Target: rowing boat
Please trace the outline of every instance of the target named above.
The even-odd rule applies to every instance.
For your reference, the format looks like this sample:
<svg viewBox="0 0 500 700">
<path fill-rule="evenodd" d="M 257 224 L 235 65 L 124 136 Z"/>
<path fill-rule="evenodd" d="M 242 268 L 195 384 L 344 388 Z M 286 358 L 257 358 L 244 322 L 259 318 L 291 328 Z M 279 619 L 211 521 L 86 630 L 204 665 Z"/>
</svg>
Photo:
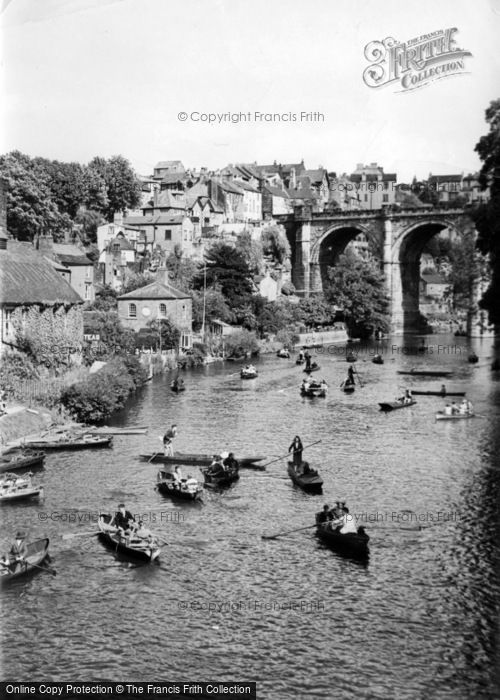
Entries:
<svg viewBox="0 0 500 700">
<path fill-rule="evenodd" d="M 287 470 L 290 477 L 294 484 L 307 491 L 313 491 L 319 493 L 322 491 L 323 481 L 316 470 L 310 470 L 308 473 L 303 471 L 304 467 L 307 463 L 301 462 L 301 471 L 297 471 L 297 465 L 289 461 Z"/>
<path fill-rule="evenodd" d="M 303 386 L 302 384 L 300 387 L 300 392 L 302 396 L 309 397 L 326 397 L 327 393 L 327 389 L 326 385 L 317 384 L 315 385 Z"/>
<path fill-rule="evenodd" d="M 205 485 L 211 487 L 222 487 L 227 486 L 239 479 L 239 467 L 229 467 L 225 469 L 219 468 L 215 469 L 210 466 L 202 469 L 201 470 L 204 476 Z"/>
<path fill-rule="evenodd" d="M 214 454 L 195 454 L 175 452 L 173 456 L 168 456 L 160 453 L 154 454 L 142 454 L 138 457 L 143 461 L 151 463 L 176 464 L 195 466 L 210 466 L 214 460 Z M 237 460 L 241 468 L 250 468 L 263 469 L 254 463 L 262 461 L 266 458 L 258 455 L 256 456 L 249 456 L 238 458 Z"/>
<path fill-rule="evenodd" d="M 184 391 L 185 391 L 185 386 L 183 380 L 173 380 L 170 384 L 170 386 L 171 390 L 177 393 Z"/>
<path fill-rule="evenodd" d="M 403 408 L 409 407 L 417 403 L 416 401 L 412 400 L 413 401 L 405 402 L 398 401 L 390 402 L 384 402 L 378 404 L 383 412 L 387 412 Z"/>
<path fill-rule="evenodd" d="M 349 363 L 353 363 L 357 361 L 357 356 L 351 353 L 351 354 L 346 355 L 346 361 Z"/>
<path fill-rule="evenodd" d="M 372 363 L 382 365 L 380 364 L 384 364 L 384 360 L 380 354 L 376 355 L 372 358 Z"/>
<path fill-rule="evenodd" d="M 19 453 L 16 453 L 11 456 L 0 458 L 0 472 L 5 472 L 19 469 L 43 467 L 43 464 L 46 456 L 45 453 L 40 451 L 34 452 L 30 450 L 24 450 Z"/>
<path fill-rule="evenodd" d="M 314 361 L 310 367 L 306 367 L 302 372 L 309 373 L 320 370 L 320 366 L 316 363 Z"/>
<path fill-rule="evenodd" d="M 290 358 L 290 354 L 289 351 L 285 349 L 282 349 L 277 351 L 277 357 L 281 358 L 288 359 Z"/>
<path fill-rule="evenodd" d="M 472 418 L 475 414 L 472 412 L 463 414 L 457 413 L 449 415 L 444 413 L 440 411 L 435 414 L 435 420 L 459 420 Z"/>
<path fill-rule="evenodd" d="M 154 541 L 150 542 L 144 539 L 136 539 L 120 536 L 116 527 L 109 524 L 112 519 L 112 515 L 100 513 L 98 521 L 99 538 L 103 544 L 117 552 L 130 558 L 148 562 L 152 562 L 159 556 L 161 551 L 158 545 Z"/>
<path fill-rule="evenodd" d="M 321 540 L 333 548 L 353 555 L 366 557 L 369 553 L 368 544 L 370 538 L 366 533 L 363 527 L 359 528 L 357 533 L 349 533 L 341 534 L 339 530 L 332 530 L 329 523 L 325 522 L 317 525 L 316 534 Z"/>
<path fill-rule="evenodd" d="M 24 477 L 19 477 L 14 474 L 6 474 L 0 481 L 0 504 L 2 504 L 24 500 L 28 500 L 32 498 L 43 498 L 43 487 L 33 485 L 31 479 L 31 474 Z"/>
<path fill-rule="evenodd" d="M 25 445 L 34 448 L 49 450 L 72 450 L 105 447 L 111 446 L 113 440 L 113 436 L 100 436 L 87 434 L 86 436 L 71 439 L 63 438 L 54 440 L 54 439 L 29 440 L 24 442 Z"/>
<path fill-rule="evenodd" d="M 190 477 L 186 479 L 181 479 L 180 484 L 175 480 L 173 474 L 161 468 L 157 475 L 157 490 L 164 495 L 185 500 L 196 500 L 201 498 L 203 488 L 196 479 Z"/>
<path fill-rule="evenodd" d="M 472 364 L 474 364 L 478 362 L 479 361 L 479 357 L 474 353 L 471 353 L 468 358 L 468 362 Z"/>
<path fill-rule="evenodd" d="M 27 545 L 27 554 L 23 562 L 19 562 L 11 567 L 3 564 L 0 567 L 0 581 L 2 585 L 14 579 L 39 570 L 39 569 L 48 557 L 49 538 L 44 538 L 35 541 Z"/>
<path fill-rule="evenodd" d="M 398 370 L 397 373 L 401 375 L 427 376 L 446 377 L 452 375 L 453 373 L 452 371 L 436 370 L 417 370 L 414 369 L 406 371 L 402 370 Z"/>
<path fill-rule="evenodd" d="M 466 392 L 451 392 L 445 391 L 447 392 L 437 391 L 420 391 L 412 389 L 412 395 L 431 396 L 438 396 L 444 398 L 448 396 L 457 396 L 462 397 L 466 395 Z"/>
<path fill-rule="evenodd" d="M 256 369 L 254 368 L 242 368 L 240 374 L 241 379 L 253 379 L 257 377 L 258 373 Z"/>
<path fill-rule="evenodd" d="M 102 427 L 92 428 L 87 430 L 86 432 L 91 435 L 134 435 L 145 434 L 149 431 L 147 426 L 133 427 L 135 426 L 119 428 L 121 427 L 100 426 Z"/>
</svg>

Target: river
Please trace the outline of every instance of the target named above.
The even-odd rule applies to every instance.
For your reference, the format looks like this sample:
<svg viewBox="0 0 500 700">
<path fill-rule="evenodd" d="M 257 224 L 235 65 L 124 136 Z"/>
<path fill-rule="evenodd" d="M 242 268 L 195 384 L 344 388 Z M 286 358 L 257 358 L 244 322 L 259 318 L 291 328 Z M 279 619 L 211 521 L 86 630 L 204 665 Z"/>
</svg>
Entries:
<svg viewBox="0 0 500 700">
<path fill-rule="evenodd" d="M 259 379 L 241 382 L 236 363 L 216 364 L 185 373 L 186 393 L 175 396 L 169 389 L 170 376 L 157 377 L 134 397 L 113 423 L 149 425 L 149 435 L 115 437 L 113 449 L 47 455 L 45 470 L 36 473 L 45 486 L 45 503 L 3 507 L 3 546 L 18 527 L 29 531 L 29 538 L 49 535 L 55 578 L 45 572 L 10 585 L 2 594 L 3 680 L 117 681 L 258 681 L 258 697 L 266 700 L 371 698 L 476 700 L 497 697 L 499 656 L 500 468 L 499 448 L 500 374 L 491 372 L 492 341 L 468 341 L 447 336 L 426 336 L 427 353 L 416 354 L 417 341 L 401 338 L 385 341 L 385 365 L 373 365 L 367 348 L 361 348 L 356 366 L 363 385 L 350 397 L 338 389 L 348 367 L 339 348 L 324 349 L 317 357 L 330 388 L 327 399 L 302 399 L 297 388 L 303 374 L 293 361 L 267 356 L 258 361 Z M 205 490 L 203 504 L 174 503 L 154 491 L 157 466 L 136 460 L 138 453 L 161 450 L 160 436 L 173 421 L 179 426 L 176 449 L 183 451 L 257 453 L 276 457 L 285 454 L 295 433 L 307 444 L 322 440 L 303 454 L 325 479 L 324 496 L 308 495 L 293 486 L 286 475 L 286 460 L 274 462 L 265 472 L 242 470 L 240 481 L 221 493 Z M 114 511 L 120 501 L 149 519 L 150 527 L 171 543 L 163 548 L 159 563 L 138 567 L 117 559 L 93 536 L 62 540 L 62 533 L 95 531 L 93 523 L 72 521 L 101 510 Z M 311 529 L 268 541 L 260 535 L 309 525 L 324 503 L 332 504 L 342 498 L 358 518 L 378 521 L 364 523 L 371 539 L 368 563 L 345 558 L 318 542 Z M 446 386 L 466 391 L 479 416 L 467 421 L 435 422 L 434 413 L 444 405 L 440 397 L 419 397 L 416 406 L 386 415 L 378 410 L 378 401 L 392 400 L 406 385 L 439 387 L 442 379 L 406 379 L 395 370 L 414 366 L 453 369 Z M 470 347 L 481 357 L 477 366 L 466 361 Z M 184 472 L 199 476 L 197 468 L 184 468 Z M 415 517 L 426 527 L 417 531 Z"/>
</svg>

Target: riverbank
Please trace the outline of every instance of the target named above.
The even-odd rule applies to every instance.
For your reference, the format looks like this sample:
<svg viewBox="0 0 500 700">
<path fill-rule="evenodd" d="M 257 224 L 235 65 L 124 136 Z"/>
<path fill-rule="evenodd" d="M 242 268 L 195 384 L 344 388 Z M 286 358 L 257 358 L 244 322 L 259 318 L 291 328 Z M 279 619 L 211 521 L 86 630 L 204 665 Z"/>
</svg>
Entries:
<svg viewBox="0 0 500 700">
<path fill-rule="evenodd" d="M 32 409 L 24 406 L 18 405 L 8 409 L 7 413 L 0 417 L 0 444 L 4 447 L 15 446 L 16 442 L 28 437 L 36 437 L 47 430 L 52 426 L 57 424 L 53 414 L 49 409 L 43 408 Z"/>
</svg>

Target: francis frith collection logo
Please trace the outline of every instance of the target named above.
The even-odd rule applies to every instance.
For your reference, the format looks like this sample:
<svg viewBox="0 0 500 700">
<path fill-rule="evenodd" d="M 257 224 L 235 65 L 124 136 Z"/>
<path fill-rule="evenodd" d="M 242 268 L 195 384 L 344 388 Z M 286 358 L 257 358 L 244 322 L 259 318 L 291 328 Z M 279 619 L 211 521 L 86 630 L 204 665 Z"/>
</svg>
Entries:
<svg viewBox="0 0 500 700">
<path fill-rule="evenodd" d="M 465 58 L 473 56 L 470 52 L 457 47 L 454 38 L 458 28 L 449 28 L 436 31 L 402 42 L 390 37 L 380 41 L 373 41 L 365 46 L 364 54 L 370 65 L 363 71 L 363 80 L 369 88 L 378 88 L 395 83 L 400 85 L 401 91 L 409 91 L 425 86 L 436 80 L 465 73 Z"/>
</svg>

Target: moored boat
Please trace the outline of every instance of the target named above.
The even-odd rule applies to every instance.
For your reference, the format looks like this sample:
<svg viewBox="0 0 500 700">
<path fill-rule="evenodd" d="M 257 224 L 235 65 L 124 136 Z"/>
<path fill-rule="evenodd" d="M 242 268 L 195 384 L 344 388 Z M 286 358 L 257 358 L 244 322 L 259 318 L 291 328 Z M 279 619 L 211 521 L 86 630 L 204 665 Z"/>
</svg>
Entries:
<svg viewBox="0 0 500 700">
<path fill-rule="evenodd" d="M 447 414 L 442 411 L 440 411 L 435 414 L 435 420 L 461 420 L 471 418 L 475 416 L 474 412 L 461 413 Z"/>
<path fill-rule="evenodd" d="M 31 478 L 31 472 L 27 475 L 23 476 L 17 476 L 14 474 L 5 474 L 0 481 L 0 504 L 3 504 L 36 498 L 43 499 L 43 487 L 34 485 Z"/>
<path fill-rule="evenodd" d="M 416 404 L 417 402 L 413 400 L 405 402 L 398 400 L 391 402 L 382 402 L 378 404 L 383 412 L 387 412 L 403 408 L 409 407 Z"/>
<path fill-rule="evenodd" d="M 196 466 L 210 466 L 214 459 L 214 455 L 202 454 L 195 454 L 175 452 L 173 456 L 168 456 L 161 453 L 145 454 L 141 454 L 139 458 L 143 461 L 151 463 L 178 464 Z M 263 461 L 266 457 L 257 455 L 258 456 L 252 456 L 238 457 L 238 461 L 240 468 L 252 468 L 260 470 L 264 470 L 266 468 L 255 463 Z"/>
<path fill-rule="evenodd" d="M 112 445 L 113 437 L 109 436 L 92 435 L 87 433 L 87 434 L 73 438 L 62 437 L 58 439 L 51 438 L 25 441 L 24 444 L 32 448 L 48 450 L 68 450 L 87 449 L 104 447 L 108 447 Z"/>
<path fill-rule="evenodd" d="M 201 468 L 204 478 L 205 485 L 211 487 L 222 487 L 227 486 L 239 479 L 239 467 L 226 467 L 224 470 L 221 465 L 210 466 Z"/>
<path fill-rule="evenodd" d="M 291 358 L 290 357 L 290 353 L 287 349 L 283 348 L 277 351 L 277 357 L 287 359 Z"/>
<path fill-rule="evenodd" d="M 147 434 L 148 430 L 147 426 L 116 427 L 109 426 L 100 426 L 102 427 L 90 428 L 86 432 L 91 435 L 130 435 Z"/>
<path fill-rule="evenodd" d="M 314 362 L 308 367 L 304 368 L 303 372 L 308 373 L 309 373 L 320 370 L 320 366 L 315 362 Z"/>
<path fill-rule="evenodd" d="M 467 392 L 454 392 L 444 391 L 446 392 L 440 391 L 421 391 L 412 389 L 412 395 L 429 396 L 439 396 L 444 398 L 448 396 L 465 396 Z"/>
<path fill-rule="evenodd" d="M 382 356 L 380 354 L 376 354 L 372 359 L 372 363 L 381 365 L 384 364 L 384 360 Z"/>
<path fill-rule="evenodd" d="M 178 393 L 184 391 L 185 391 L 185 387 L 184 382 L 182 379 L 174 379 L 170 384 L 170 389 L 176 393 Z"/>
<path fill-rule="evenodd" d="M 161 551 L 157 543 L 153 540 L 152 542 L 144 539 L 134 539 L 133 534 L 130 538 L 119 536 L 117 528 L 110 524 L 112 517 L 110 514 L 105 514 L 101 513 L 98 519 L 99 537 L 102 543 L 116 552 L 131 558 L 147 562 L 152 562 L 159 556 Z"/>
<path fill-rule="evenodd" d="M 23 561 L 10 565 L 5 564 L 5 562 L 0 565 L 0 583 L 4 584 L 16 578 L 18 578 L 30 573 L 34 573 L 43 568 L 43 564 L 48 557 L 49 539 L 43 538 L 27 544 L 27 554 Z"/>
<path fill-rule="evenodd" d="M 358 528 L 358 533 L 340 533 L 340 528 L 332 530 L 328 521 L 317 525 L 316 534 L 321 540 L 335 549 L 357 556 L 367 556 L 369 553 L 368 547 L 369 537 L 366 533 L 363 527 Z"/>
<path fill-rule="evenodd" d="M 44 461 L 46 456 L 44 452 L 40 451 L 24 450 L 17 452 L 9 453 L 9 456 L 2 456 L 0 459 L 0 472 L 5 472 L 19 469 L 43 467 Z"/>
<path fill-rule="evenodd" d="M 289 461 L 287 469 L 289 475 L 294 484 L 307 491 L 313 491 L 319 493 L 322 491 L 323 481 L 316 470 L 310 469 L 307 462 L 302 462 L 299 468 L 294 462 Z"/>
<path fill-rule="evenodd" d="M 256 369 L 252 366 L 248 367 L 246 367 L 241 369 L 240 375 L 241 379 L 253 379 L 257 377 L 258 373 Z"/>
<path fill-rule="evenodd" d="M 201 498 L 203 488 L 196 479 L 189 477 L 178 482 L 175 479 L 172 473 L 164 469 L 159 469 L 157 476 L 157 482 L 156 486 L 158 491 L 164 495 L 185 500 L 196 500 Z"/>
</svg>

